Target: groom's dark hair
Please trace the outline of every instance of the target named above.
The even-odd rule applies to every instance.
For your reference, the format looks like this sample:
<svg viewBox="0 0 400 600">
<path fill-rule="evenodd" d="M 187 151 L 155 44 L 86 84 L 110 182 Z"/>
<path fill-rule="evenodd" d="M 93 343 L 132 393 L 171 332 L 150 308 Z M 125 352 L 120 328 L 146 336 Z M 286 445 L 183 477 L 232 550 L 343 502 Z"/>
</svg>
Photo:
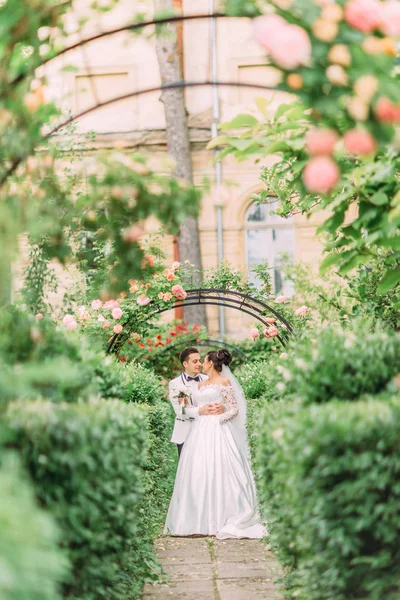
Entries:
<svg viewBox="0 0 400 600">
<path fill-rule="evenodd" d="M 189 356 L 192 354 L 196 353 L 198 354 L 199 352 L 197 348 L 193 347 L 191 347 L 184 349 L 181 353 L 179 359 L 183 367 L 183 363 L 188 360 Z"/>
</svg>

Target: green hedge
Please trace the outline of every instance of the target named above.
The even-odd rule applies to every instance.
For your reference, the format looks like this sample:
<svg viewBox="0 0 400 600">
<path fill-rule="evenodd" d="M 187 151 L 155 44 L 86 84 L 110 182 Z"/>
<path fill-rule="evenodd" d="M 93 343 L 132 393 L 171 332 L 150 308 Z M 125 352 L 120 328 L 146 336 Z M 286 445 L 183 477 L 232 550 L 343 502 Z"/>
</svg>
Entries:
<svg viewBox="0 0 400 600">
<path fill-rule="evenodd" d="M 332 326 L 322 329 L 316 340 L 301 340 L 290 353 L 281 370 L 283 381 L 280 385 L 280 392 L 285 395 L 300 398 L 307 404 L 328 402 L 334 398 L 342 400 L 355 400 L 363 394 L 376 394 L 381 392 L 395 375 L 400 372 L 400 334 L 371 329 L 367 322 L 357 322 L 352 330 L 344 330 L 338 326 Z"/>
<path fill-rule="evenodd" d="M 175 416 L 169 402 L 159 402 L 152 406 L 148 406 L 144 408 L 147 419 L 148 441 L 148 447 L 147 458 L 144 469 L 144 494 L 141 506 L 141 514 L 140 529 L 142 538 L 152 542 L 155 537 L 161 533 L 173 488 L 177 461 L 177 453 L 175 445 L 170 442 Z"/>
<path fill-rule="evenodd" d="M 63 590 L 67 597 L 82 600 L 115 600 L 133 598 L 141 586 L 143 565 L 134 561 L 138 556 L 140 511 L 143 491 L 142 472 L 145 465 L 146 417 L 140 408 L 117 401 L 98 401 L 87 404 L 54 404 L 43 400 L 32 403 L 10 403 L 7 414 L 7 421 L 14 434 L 13 446 L 17 448 L 32 478 L 37 496 L 42 504 L 52 512 L 62 530 L 62 545 L 66 548 L 73 567 L 72 577 Z"/>
<path fill-rule="evenodd" d="M 122 376 L 126 387 L 126 400 L 134 403 L 154 405 L 160 400 L 165 399 L 166 395 L 165 389 L 161 382 L 160 377 L 150 370 L 140 365 L 131 363 L 123 368 Z"/>
<path fill-rule="evenodd" d="M 59 593 L 60 581 L 65 578 L 68 566 L 67 560 L 58 547 L 59 532 L 51 515 L 39 508 L 35 499 L 33 490 L 21 468 L 18 456 L 11 452 L 3 455 L 1 459 L 0 476 L 1 501 L 0 506 L 0 594 L 1 600 L 57 600 L 61 597 Z"/>
<path fill-rule="evenodd" d="M 276 403 L 268 406 L 264 413 L 258 456 L 258 472 L 261 482 L 263 500 L 268 506 L 269 525 L 272 541 L 281 561 L 295 569 L 287 580 L 294 589 L 294 596 L 300 600 L 398 600 L 400 592 L 400 394 L 392 397 L 368 398 L 351 404 L 334 402 L 324 405 L 298 408 L 295 403 L 287 405 Z"/>
<path fill-rule="evenodd" d="M 274 353 L 269 362 L 263 362 L 257 361 L 247 363 L 235 371 L 235 375 L 242 386 L 246 399 L 254 399 L 263 396 L 270 401 L 279 399 L 279 393 L 275 385 L 283 379 L 276 366 L 282 362 Z"/>
</svg>

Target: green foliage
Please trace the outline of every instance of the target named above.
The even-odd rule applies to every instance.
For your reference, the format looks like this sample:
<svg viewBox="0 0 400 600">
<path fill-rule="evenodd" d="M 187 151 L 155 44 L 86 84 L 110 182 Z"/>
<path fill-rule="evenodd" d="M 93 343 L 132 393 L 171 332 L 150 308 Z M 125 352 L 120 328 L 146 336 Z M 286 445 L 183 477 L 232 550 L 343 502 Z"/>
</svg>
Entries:
<svg viewBox="0 0 400 600">
<path fill-rule="evenodd" d="M 37 244 L 30 247 L 29 262 L 24 274 L 24 285 L 21 294 L 26 305 L 30 312 L 35 314 L 47 311 L 47 305 L 45 299 L 46 294 L 50 293 L 56 293 L 58 285 L 54 272 L 50 267 L 48 261 L 44 255 L 43 248 Z"/>
<path fill-rule="evenodd" d="M 318 339 L 303 338 L 290 354 L 289 359 L 280 369 L 285 383 L 280 385 L 280 390 L 283 394 L 300 398 L 306 403 L 325 403 L 334 399 L 353 400 L 366 393 L 375 394 L 383 390 L 394 376 L 400 371 L 400 335 L 395 333 L 378 328 L 372 329 L 368 322 L 356 321 L 352 329 L 344 330 L 339 326 L 330 326 L 321 330 Z"/>
<path fill-rule="evenodd" d="M 7 421 L 14 434 L 13 446 L 19 450 L 23 462 L 31 475 L 38 499 L 55 517 L 62 531 L 62 546 L 67 549 L 73 569 L 71 579 L 65 586 L 65 595 L 83 600 L 120 599 L 134 596 L 141 584 L 136 580 L 137 570 L 143 571 L 143 563 L 136 562 L 140 546 L 138 536 L 141 504 L 143 491 L 142 470 L 145 465 L 146 419 L 141 409 L 118 401 L 98 401 L 87 404 L 55 404 L 38 400 L 33 403 L 15 403 L 10 405 L 7 414 Z"/>
<path fill-rule="evenodd" d="M 140 530 L 142 539 L 152 543 L 153 539 L 161 533 L 173 488 L 177 456 L 175 444 L 171 444 L 170 439 L 173 428 L 175 416 L 170 404 L 159 400 L 146 407 L 148 435 L 148 445 L 147 458 L 144 469 L 144 493 L 141 508 Z"/>
<path fill-rule="evenodd" d="M 273 404 L 266 407 L 261 433 L 258 460 L 263 502 L 267 503 L 271 539 L 280 559 L 287 565 L 294 568 L 287 579 L 294 597 L 304 600 L 353 600 L 362 598 L 366 600 L 395 600 L 399 595 L 400 501 L 400 480 L 398 440 L 400 433 L 400 398 L 398 393 L 392 397 L 385 396 L 365 399 L 351 404 L 333 402 L 323 406 L 313 406 L 297 409 L 295 405 Z"/>
<path fill-rule="evenodd" d="M 0 560 L 1 564 L 0 593 L 2 600 L 57 600 L 61 597 L 59 593 L 60 583 L 67 576 L 67 562 L 58 545 L 60 539 L 59 532 L 51 515 L 39 507 L 34 497 L 33 490 L 21 468 L 20 462 L 15 453 L 7 452 L 1 457 L 0 478 L 1 499 L 0 512 L 1 531 L 0 542 Z"/>
<path fill-rule="evenodd" d="M 140 365 L 135 365 L 131 363 L 124 368 L 123 375 L 126 387 L 126 400 L 138 404 L 147 404 L 154 405 L 160 400 L 165 398 L 165 390 L 161 382 L 160 378 L 148 369 Z"/>
<path fill-rule="evenodd" d="M 345 275 L 358 266 L 371 263 L 379 254 L 379 250 L 388 250 L 382 257 L 384 269 L 377 291 L 383 294 L 397 286 L 400 282 L 398 229 L 400 225 L 400 199 L 398 173 L 400 166 L 398 151 L 390 144 L 394 142 L 395 130 L 393 123 L 380 118 L 377 108 L 379 101 L 386 101 L 395 105 L 399 102 L 397 59 L 394 40 L 387 38 L 388 45 L 372 55 L 364 43 L 367 36 L 344 19 L 330 40 L 325 39 L 314 29 L 325 20 L 323 7 L 310 0 L 298 0 L 294 11 L 291 4 L 275 3 L 273 7 L 265 0 L 242 2 L 226 0 L 225 5 L 231 15 L 258 14 L 258 11 L 277 14 L 288 25 L 295 25 L 302 29 L 304 37 L 309 40 L 311 52 L 310 60 L 289 67 L 282 58 L 278 39 L 274 43 L 278 50 L 270 52 L 268 59 L 279 71 L 282 77 L 277 89 L 297 95 L 297 101 L 286 104 L 281 104 L 273 115 L 268 101 L 258 97 L 256 102 L 259 115 L 241 114 L 228 123 L 222 125 L 223 135 L 212 141 L 210 147 L 220 147 L 222 157 L 232 153 L 238 161 L 253 159 L 258 162 L 273 154 L 281 159 L 261 169 L 261 178 L 267 189 L 259 195 L 261 202 L 267 195 L 276 194 L 282 202 L 277 212 L 283 216 L 326 210 L 324 220 L 317 231 L 327 236 L 326 249 L 329 253 L 323 263 L 323 269 L 337 265 L 340 275 Z M 312 128 L 331 129 L 342 143 L 348 132 L 367 131 L 377 149 L 364 156 L 346 150 L 346 144 L 338 143 L 332 151 L 332 169 L 337 168 L 340 176 L 330 189 L 314 188 L 304 177 L 305 169 L 313 158 L 306 144 L 306 133 Z M 339 44 L 343 45 L 347 57 L 345 67 L 332 64 L 331 50 Z M 372 85 L 369 96 L 357 91 L 366 72 Z M 332 69 L 341 73 L 338 80 L 331 76 Z M 362 113 L 353 107 L 358 104 Z"/>
</svg>

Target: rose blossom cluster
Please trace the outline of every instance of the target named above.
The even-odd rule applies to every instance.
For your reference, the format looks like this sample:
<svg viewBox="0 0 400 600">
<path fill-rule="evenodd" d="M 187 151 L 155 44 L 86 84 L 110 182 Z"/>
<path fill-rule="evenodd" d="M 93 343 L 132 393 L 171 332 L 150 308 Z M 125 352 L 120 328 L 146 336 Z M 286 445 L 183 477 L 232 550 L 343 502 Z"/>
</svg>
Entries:
<svg viewBox="0 0 400 600">
<path fill-rule="evenodd" d="M 328 49 L 325 76 L 331 86 L 345 87 L 346 96 L 345 107 L 350 117 L 359 123 L 365 122 L 372 114 L 380 122 L 393 124 L 400 123 L 400 103 L 396 103 L 380 93 L 378 77 L 368 73 L 361 76 L 352 84 L 347 69 L 352 66 L 355 50 L 343 43 L 334 43 L 340 32 L 340 24 L 344 23 L 365 35 L 360 45 L 365 54 L 376 55 L 381 53 L 396 57 L 397 52 L 395 39 L 400 39 L 400 0 L 348 0 L 343 7 L 328 0 L 317 0 L 320 7 L 320 13 L 311 25 L 311 32 L 315 39 L 331 45 Z M 360 157 L 369 156 L 378 151 L 378 143 L 372 134 L 364 128 L 356 127 L 346 133 L 340 141 L 337 131 L 330 129 L 314 129 L 307 134 L 306 149 L 311 156 L 303 171 L 303 183 L 309 192 L 319 194 L 329 194 L 340 182 L 340 170 L 332 155 L 338 143 L 350 155 Z M 277 14 L 268 14 L 254 19 L 254 33 L 257 40 L 263 47 L 276 65 L 285 71 L 290 71 L 312 66 L 312 48 L 311 39 L 307 31 L 300 26 L 290 23 Z M 286 77 L 287 86 L 294 90 L 301 90 L 304 84 L 303 77 L 301 73 L 289 73 Z M 279 3 L 274 2 L 278 7 L 283 8 Z"/>
<path fill-rule="evenodd" d="M 311 130 L 307 133 L 305 147 L 311 157 L 304 169 L 303 174 L 303 181 L 305 186 L 309 192 L 326 194 L 333 190 L 338 183 L 340 178 L 340 171 L 338 166 L 332 156 L 337 144 L 339 137 L 337 133 L 330 129 L 317 128 Z M 350 154 L 356 156 L 367 156 L 376 152 L 378 148 L 377 142 L 374 138 L 368 131 L 355 128 L 348 131 L 344 136 L 342 141 L 344 149 Z"/>
</svg>

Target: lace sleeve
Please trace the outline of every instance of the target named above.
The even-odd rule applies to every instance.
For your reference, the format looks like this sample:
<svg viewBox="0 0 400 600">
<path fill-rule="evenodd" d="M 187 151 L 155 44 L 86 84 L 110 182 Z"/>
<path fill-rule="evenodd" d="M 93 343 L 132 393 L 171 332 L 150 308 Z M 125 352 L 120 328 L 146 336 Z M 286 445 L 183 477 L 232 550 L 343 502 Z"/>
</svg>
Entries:
<svg viewBox="0 0 400 600">
<path fill-rule="evenodd" d="M 227 422 L 237 416 L 239 412 L 238 404 L 235 396 L 234 391 L 232 386 L 225 386 L 221 388 L 221 393 L 223 397 L 226 408 L 225 412 L 220 416 L 220 423 L 222 424 Z"/>
</svg>

